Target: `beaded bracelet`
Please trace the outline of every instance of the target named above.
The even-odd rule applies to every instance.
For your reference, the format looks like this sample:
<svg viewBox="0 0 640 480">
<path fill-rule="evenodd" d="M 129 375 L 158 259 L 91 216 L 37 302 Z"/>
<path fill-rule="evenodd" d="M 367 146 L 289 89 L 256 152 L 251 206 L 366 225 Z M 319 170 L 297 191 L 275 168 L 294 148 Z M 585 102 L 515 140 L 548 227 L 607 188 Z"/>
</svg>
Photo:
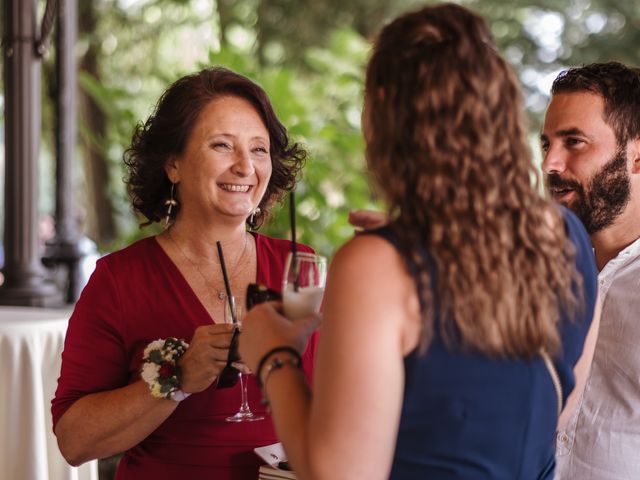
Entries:
<svg viewBox="0 0 640 480">
<path fill-rule="evenodd" d="M 270 363 L 266 363 L 264 367 L 264 374 L 262 380 L 258 377 L 258 382 L 262 387 L 262 400 L 259 402 L 269 410 L 269 400 L 267 397 L 267 381 L 272 372 L 279 370 L 286 365 L 290 365 L 299 369 L 302 368 L 302 359 L 299 354 L 298 355 L 281 360 L 280 357 L 275 357 Z M 292 353 L 288 350 L 286 350 L 287 353 Z M 272 355 L 275 355 L 275 351 Z"/>
<path fill-rule="evenodd" d="M 290 346 L 280 346 L 274 348 L 270 350 L 263 356 L 259 362 L 255 373 L 257 382 L 259 387 L 262 388 L 264 383 L 261 381 L 262 375 L 262 371 L 267 361 L 273 354 L 281 352 L 285 352 L 289 353 L 295 357 L 298 361 L 298 366 L 301 366 L 302 360 L 299 352 L 294 348 Z"/>
<path fill-rule="evenodd" d="M 158 398 L 171 399 L 177 402 L 181 401 L 191 394 L 180 391 L 181 372 L 177 362 L 185 352 L 189 345 L 184 340 L 171 337 L 163 340 L 159 339 L 152 342 L 145 348 L 143 356 L 143 364 L 141 368 L 141 377 L 148 385 L 152 396 Z"/>
<path fill-rule="evenodd" d="M 282 360 L 278 357 L 275 357 L 270 363 L 266 364 L 265 369 L 264 377 L 262 381 L 263 389 L 262 388 L 263 396 L 261 402 L 262 405 L 268 407 L 270 403 L 267 397 L 266 390 L 266 385 L 269 377 L 271 373 L 282 368 L 287 365 L 293 366 L 299 369 L 301 368 L 301 360 L 299 356 Z"/>
</svg>

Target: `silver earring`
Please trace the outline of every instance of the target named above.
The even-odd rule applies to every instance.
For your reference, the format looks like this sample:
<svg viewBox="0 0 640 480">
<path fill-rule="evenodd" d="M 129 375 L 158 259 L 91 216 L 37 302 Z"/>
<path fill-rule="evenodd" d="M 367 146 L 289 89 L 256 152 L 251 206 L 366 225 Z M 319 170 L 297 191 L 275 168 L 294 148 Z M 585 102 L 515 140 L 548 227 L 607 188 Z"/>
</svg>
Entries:
<svg viewBox="0 0 640 480">
<path fill-rule="evenodd" d="M 256 207 L 256 208 L 252 210 L 247 220 L 247 222 L 251 230 L 256 230 L 258 226 L 256 216 L 260 214 L 262 210 L 258 207 Z"/>
<path fill-rule="evenodd" d="M 167 228 L 171 219 L 171 213 L 174 207 L 178 205 L 177 199 L 175 201 L 174 195 L 175 183 L 171 183 L 170 198 L 163 203 L 167 208 L 164 224 L 164 228 Z"/>
</svg>

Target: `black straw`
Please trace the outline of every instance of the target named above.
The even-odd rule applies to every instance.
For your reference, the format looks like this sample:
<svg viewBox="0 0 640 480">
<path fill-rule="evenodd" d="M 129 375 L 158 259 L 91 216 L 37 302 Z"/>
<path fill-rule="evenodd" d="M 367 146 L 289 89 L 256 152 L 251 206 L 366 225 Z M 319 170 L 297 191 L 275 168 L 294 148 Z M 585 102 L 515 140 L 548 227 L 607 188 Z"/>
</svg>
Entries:
<svg viewBox="0 0 640 480">
<path fill-rule="evenodd" d="M 217 247 L 220 264 L 222 271 L 227 297 L 232 319 L 233 323 L 236 324 L 237 322 L 235 307 L 235 301 L 231 291 L 229 280 L 226 269 L 222 247 L 221 242 L 217 241 L 216 243 Z"/>
<path fill-rule="evenodd" d="M 296 218 L 295 220 L 296 215 L 295 208 L 295 196 L 294 191 L 290 191 L 290 217 L 291 239 L 291 251 L 294 257 L 297 253 L 296 230 Z"/>
<path fill-rule="evenodd" d="M 291 264 L 290 268 L 292 268 L 294 273 L 294 290 L 296 293 L 299 289 L 298 278 L 297 243 L 296 236 L 296 223 L 295 194 L 293 190 L 290 193 L 290 217 L 291 239 Z"/>
</svg>

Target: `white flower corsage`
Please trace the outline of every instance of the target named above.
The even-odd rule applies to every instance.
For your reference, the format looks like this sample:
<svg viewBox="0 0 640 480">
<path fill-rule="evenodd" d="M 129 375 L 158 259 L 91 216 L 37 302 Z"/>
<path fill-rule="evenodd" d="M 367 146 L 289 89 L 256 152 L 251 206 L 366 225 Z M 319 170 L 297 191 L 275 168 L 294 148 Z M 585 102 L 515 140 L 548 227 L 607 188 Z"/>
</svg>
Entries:
<svg viewBox="0 0 640 480">
<path fill-rule="evenodd" d="M 143 356 L 143 364 L 141 368 L 141 377 L 148 384 L 152 397 L 170 399 L 180 401 L 191 395 L 180 390 L 181 373 L 177 361 L 185 352 L 189 345 L 184 340 L 171 337 L 163 340 L 159 339 L 152 342 L 145 348 Z"/>
</svg>

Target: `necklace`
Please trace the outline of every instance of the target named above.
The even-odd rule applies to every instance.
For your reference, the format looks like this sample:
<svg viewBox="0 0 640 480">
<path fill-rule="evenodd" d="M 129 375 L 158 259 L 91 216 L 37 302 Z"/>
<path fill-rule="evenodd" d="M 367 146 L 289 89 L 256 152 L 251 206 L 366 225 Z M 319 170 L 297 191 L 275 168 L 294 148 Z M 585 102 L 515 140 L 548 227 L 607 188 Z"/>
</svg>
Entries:
<svg viewBox="0 0 640 480">
<path fill-rule="evenodd" d="M 218 300 L 225 301 L 227 297 L 226 291 L 218 289 L 213 285 L 211 283 L 204 274 L 196 262 L 190 258 L 175 240 L 171 233 L 171 229 L 167 229 L 167 233 L 169 238 L 176 247 L 180 253 L 196 270 L 207 286 L 216 292 Z M 229 282 L 232 283 L 236 276 L 239 270 L 239 266 L 245 254 L 248 243 L 248 235 L 245 235 L 245 242 L 242 250 L 235 262 L 234 268 L 229 276 Z"/>
</svg>

